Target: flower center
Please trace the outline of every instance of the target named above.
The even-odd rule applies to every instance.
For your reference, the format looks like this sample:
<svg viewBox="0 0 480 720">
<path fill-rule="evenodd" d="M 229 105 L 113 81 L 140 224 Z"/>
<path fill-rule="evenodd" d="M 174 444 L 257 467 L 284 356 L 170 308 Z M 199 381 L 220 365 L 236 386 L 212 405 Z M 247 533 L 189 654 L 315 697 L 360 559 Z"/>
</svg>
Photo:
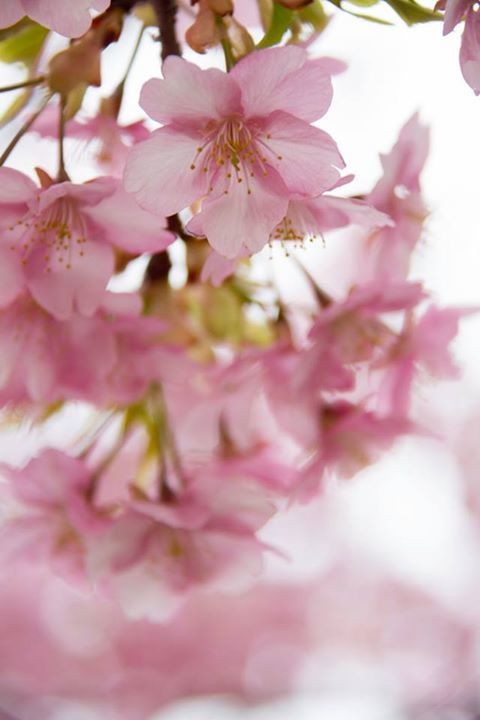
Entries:
<svg viewBox="0 0 480 720">
<path fill-rule="evenodd" d="M 250 180 L 257 174 L 268 175 L 268 161 L 264 151 L 269 149 L 265 141 L 269 139 L 270 135 L 262 133 L 255 123 L 246 124 L 240 117 L 231 117 L 219 122 L 209 122 L 204 129 L 204 143 L 198 147 L 190 169 L 195 170 L 201 161 L 203 173 L 208 174 L 209 184 L 209 192 L 213 192 L 213 183 L 220 172 L 226 181 L 224 192 L 227 195 L 231 181 L 235 180 L 239 184 L 245 181 L 248 194 L 252 192 Z"/>
<path fill-rule="evenodd" d="M 61 197 L 42 212 L 37 214 L 32 212 L 28 214 L 9 229 L 14 235 L 14 242 L 10 248 L 20 252 L 23 264 L 27 263 L 29 257 L 37 248 L 42 248 L 44 252 L 43 259 L 47 272 L 51 272 L 54 266 L 70 269 L 76 255 L 81 258 L 84 254 L 84 246 L 87 241 L 86 235 L 87 231 L 85 219 L 79 210 L 75 201 L 68 197 Z"/>
</svg>

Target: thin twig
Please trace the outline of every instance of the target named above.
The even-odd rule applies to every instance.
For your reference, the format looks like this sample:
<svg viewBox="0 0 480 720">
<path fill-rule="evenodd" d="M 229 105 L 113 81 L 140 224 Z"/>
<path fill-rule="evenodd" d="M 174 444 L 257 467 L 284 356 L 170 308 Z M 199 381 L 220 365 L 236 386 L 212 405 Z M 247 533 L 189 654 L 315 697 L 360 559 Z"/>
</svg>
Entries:
<svg viewBox="0 0 480 720">
<path fill-rule="evenodd" d="M 41 84 L 45 81 L 45 76 L 39 76 L 39 77 L 32 79 L 13 84 L 8 86 L 0 87 L 0 93 L 3 93 L 25 88 Z"/>
<path fill-rule="evenodd" d="M 44 100 L 38 110 L 34 112 L 23 126 L 19 130 L 13 138 L 3 153 L 0 157 L 0 166 L 2 166 L 23 136 L 27 133 L 30 128 L 46 107 L 52 97 L 53 93 L 50 93 Z"/>
<path fill-rule="evenodd" d="M 139 33 L 128 64 L 123 77 L 117 88 L 116 92 L 122 92 L 128 77 L 135 61 L 142 41 L 146 26 L 142 24 L 141 28 Z"/>
<path fill-rule="evenodd" d="M 59 118 L 58 133 L 59 155 L 59 159 L 57 179 L 58 182 L 64 182 L 70 179 L 65 168 L 64 150 L 65 128 L 65 98 L 61 97 L 59 105 Z"/>
</svg>

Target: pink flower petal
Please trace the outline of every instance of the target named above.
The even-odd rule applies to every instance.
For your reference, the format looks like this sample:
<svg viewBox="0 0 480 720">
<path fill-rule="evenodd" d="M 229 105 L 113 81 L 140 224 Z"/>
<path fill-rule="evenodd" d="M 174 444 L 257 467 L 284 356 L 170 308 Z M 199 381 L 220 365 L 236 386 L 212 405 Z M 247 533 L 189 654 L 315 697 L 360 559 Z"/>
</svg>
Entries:
<svg viewBox="0 0 480 720">
<path fill-rule="evenodd" d="M 90 9 L 105 10 L 109 5 L 111 0 L 77 0 L 73 3 L 62 0 L 23 0 L 24 12 L 37 22 L 67 37 L 72 38 L 78 37 L 86 33 L 90 27 L 92 18 Z"/>
<path fill-rule="evenodd" d="M 157 217 L 146 211 L 139 206 L 133 197 L 120 186 L 114 194 L 102 200 L 99 204 L 84 210 L 84 214 L 103 229 L 104 239 L 112 245 L 133 253 L 152 252 L 159 252 L 163 250 L 175 240 L 174 235 L 164 229 L 164 223 Z"/>
<path fill-rule="evenodd" d="M 443 34 L 445 35 L 451 32 L 454 28 L 461 20 L 471 6 L 471 0 L 447 0 L 445 7 Z"/>
<path fill-rule="evenodd" d="M 60 320 L 65 320 L 76 310 L 85 315 L 92 315 L 101 302 L 107 284 L 114 270 L 113 250 L 108 246 L 87 241 L 82 247 L 84 255 L 73 260 L 69 269 L 67 257 L 61 264 L 58 255 L 53 255 L 50 262 L 51 271 L 48 273 L 43 247 L 37 247 L 29 256 L 25 268 L 27 285 L 33 297 L 43 308 Z"/>
<path fill-rule="evenodd" d="M 290 47 L 274 48 L 250 54 L 232 70 L 231 75 L 236 79 L 242 90 L 242 104 L 247 116 L 266 115 L 277 110 L 281 110 L 308 122 L 316 120 L 324 115 L 330 105 L 333 94 L 331 75 L 344 68 L 343 64 L 324 58 L 308 60 L 305 51 L 298 47 Z"/>
<path fill-rule="evenodd" d="M 287 197 L 276 194 L 265 182 L 257 181 L 251 184 L 251 194 L 249 194 L 246 184 L 237 184 L 233 178 L 228 193 L 205 203 L 201 212 L 190 221 L 188 229 L 195 234 L 205 235 L 213 248 L 220 254 L 228 258 L 238 257 L 246 247 L 252 253 L 259 251 L 268 242 L 270 233 L 285 214 L 288 202 Z"/>
<path fill-rule="evenodd" d="M 203 70 L 196 65 L 177 57 L 169 56 L 163 66 L 164 79 L 152 79 L 146 82 L 142 89 L 140 97 L 140 105 L 150 117 L 162 123 L 189 123 L 194 122 L 196 126 L 201 122 L 213 118 L 218 119 L 240 111 L 240 91 L 229 75 L 215 68 Z"/>
<path fill-rule="evenodd" d="M 158 215 L 169 216 L 187 207 L 206 193 L 208 186 L 208 181 L 199 165 L 193 170 L 191 169 L 199 143 L 199 137 L 168 127 L 155 131 L 149 139 L 133 148 L 127 161 L 124 178 L 125 189 L 134 195 L 141 206 Z"/>
<path fill-rule="evenodd" d="M 38 189 L 33 181 L 29 177 L 18 171 L 11 168 L 0 167 L 0 204 L 15 204 L 26 203 L 38 193 Z"/>
<path fill-rule="evenodd" d="M 106 177 L 101 177 L 82 184 L 78 184 L 70 182 L 57 183 L 42 191 L 38 200 L 38 211 L 43 212 L 54 203 L 58 200 L 65 197 L 70 197 L 78 201 L 78 205 L 95 205 L 113 193 L 117 186 L 117 182 L 114 178 Z"/>
<path fill-rule="evenodd" d="M 242 95 L 242 105 L 247 116 L 259 116 L 267 114 L 276 109 L 284 109 L 282 102 L 284 98 L 277 104 L 274 99 L 277 90 L 288 77 L 292 73 L 299 70 L 305 63 L 308 57 L 306 51 L 293 45 L 288 47 L 270 48 L 250 53 L 245 57 L 231 70 L 230 75 L 237 83 L 241 89 Z"/>
<path fill-rule="evenodd" d="M 2 0 L 0 11 L 0 28 L 8 27 L 13 25 L 19 21 L 25 14 L 25 12 L 21 0 Z"/>
<path fill-rule="evenodd" d="M 226 278 L 234 273 L 237 263 L 236 259 L 228 259 L 218 253 L 213 249 L 209 254 L 203 266 L 201 274 L 201 281 L 204 282 L 210 281 L 215 286 L 220 286 Z"/>
<path fill-rule="evenodd" d="M 6 307 L 18 297 L 24 286 L 24 278 L 18 254 L 9 248 L 0 247 L 0 307 Z"/>
<path fill-rule="evenodd" d="M 467 16 L 461 44 L 460 55 L 460 61 L 462 73 L 466 82 L 472 88 L 476 95 L 480 94 L 480 12 L 470 9 Z"/>
<path fill-rule="evenodd" d="M 276 168 L 283 181 L 291 191 L 302 194 L 317 195 L 332 187 L 338 180 L 339 176 L 338 168 L 343 168 L 345 164 L 333 139 L 325 132 L 283 112 L 275 112 L 269 117 L 264 131 L 271 137 L 265 143 L 270 152 L 266 152 L 269 164 Z"/>
</svg>

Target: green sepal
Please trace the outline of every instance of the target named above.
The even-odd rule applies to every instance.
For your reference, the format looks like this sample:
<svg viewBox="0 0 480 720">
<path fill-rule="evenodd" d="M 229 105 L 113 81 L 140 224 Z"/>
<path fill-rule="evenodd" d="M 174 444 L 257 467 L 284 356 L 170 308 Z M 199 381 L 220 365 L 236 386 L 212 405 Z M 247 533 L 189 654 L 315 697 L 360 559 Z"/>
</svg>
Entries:
<svg viewBox="0 0 480 720">
<path fill-rule="evenodd" d="M 267 48 L 279 44 L 290 27 L 294 18 L 294 11 L 290 10 L 275 2 L 274 1 L 270 25 L 264 36 L 257 46 L 258 49 Z"/>
</svg>

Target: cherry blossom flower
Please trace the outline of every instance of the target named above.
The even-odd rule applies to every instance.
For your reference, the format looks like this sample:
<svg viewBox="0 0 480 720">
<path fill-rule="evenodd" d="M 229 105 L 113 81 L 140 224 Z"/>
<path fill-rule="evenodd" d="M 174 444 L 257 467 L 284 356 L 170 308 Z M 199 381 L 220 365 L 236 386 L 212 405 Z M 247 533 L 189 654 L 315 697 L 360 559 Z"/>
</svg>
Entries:
<svg viewBox="0 0 480 720">
<path fill-rule="evenodd" d="M 58 321 L 34 302 L 28 294 L 24 294 L 7 308 L 0 312 L 0 349 L 3 359 L 0 377 L 0 397 L 3 403 L 16 403 L 35 402 L 53 403 L 66 398 L 99 399 L 105 392 L 104 384 L 117 359 L 114 335 L 101 317 L 87 318 L 77 315 L 66 321 Z"/>
<path fill-rule="evenodd" d="M 381 156 L 384 174 L 367 197 L 368 203 L 391 217 L 394 225 L 380 228 L 369 234 L 364 243 L 360 260 L 360 267 L 356 269 L 357 281 L 360 276 L 362 282 L 378 280 L 396 282 L 405 280 L 408 275 L 412 254 L 420 239 L 424 221 L 428 213 L 426 206 L 421 194 L 420 177 L 428 155 L 429 147 L 429 129 L 421 124 L 416 113 L 409 120 L 400 131 L 397 141 L 389 154 Z"/>
<path fill-rule="evenodd" d="M 309 392 L 320 389 L 347 390 L 353 388 L 355 375 L 355 364 L 375 361 L 378 357 L 383 358 L 388 351 L 397 341 L 397 334 L 381 319 L 384 315 L 411 310 L 423 299 L 424 294 L 420 285 L 412 283 L 398 283 L 384 286 L 379 283 L 373 283 L 353 289 L 345 300 L 331 304 L 321 311 L 310 331 L 311 346 L 306 350 L 298 370 L 298 384 Z"/>
<path fill-rule="evenodd" d="M 37 302 L 59 320 L 66 320 L 75 310 L 84 315 L 91 315 L 101 303 L 108 282 L 114 270 L 114 247 L 134 253 L 162 250 L 174 240 L 173 235 L 160 227 L 156 218 L 140 208 L 113 178 L 98 178 L 82 185 L 66 182 L 54 184 L 42 177 L 47 185 L 40 189 L 28 178 L 18 171 L 8 168 L 0 168 L 1 189 L 0 194 L 0 245 L 2 257 L 10 251 L 8 266 L 12 279 L 0 296 L 4 305 L 26 287 Z"/>
<path fill-rule="evenodd" d="M 379 394 L 379 401 L 382 407 L 386 407 L 398 416 L 407 416 L 410 404 L 412 385 L 420 369 L 432 376 L 441 379 L 455 379 L 459 371 L 452 356 L 451 344 L 458 332 L 460 320 L 478 311 L 472 308 L 440 308 L 430 305 L 418 320 L 409 318 L 397 341 L 391 347 L 386 359 L 388 364 Z"/>
<path fill-rule="evenodd" d="M 8 561 L 22 559 L 28 562 L 39 561 L 49 563 L 55 571 L 74 582 L 83 582 L 85 570 L 86 537 L 103 529 L 108 520 L 94 511 L 87 499 L 92 476 L 85 464 L 57 450 L 47 449 L 21 469 L 2 466 L 3 474 L 9 479 L 8 490 L 2 485 L 3 498 L 7 498 L 7 515 L 2 525 L 2 559 Z"/>
<path fill-rule="evenodd" d="M 110 6 L 110 0 L 75 0 L 74 4 L 65 2 L 65 0 L 2 0 L 2 5 L 0 9 L 0 27 L 7 27 L 16 23 L 26 15 L 42 25 L 67 37 L 76 38 L 86 33 L 90 27 L 92 19 L 91 10 L 102 12 Z"/>
<path fill-rule="evenodd" d="M 177 57 L 168 57 L 164 64 L 165 80 L 153 79 L 145 84 L 141 96 L 141 105 L 151 117 L 165 126 L 154 132 L 149 140 L 134 147 L 126 166 L 125 186 L 144 208 L 168 216 L 204 198 L 201 212 L 191 220 L 188 228 L 195 234 L 204 233 L 216 251 L 228 258 L 236 257 L 245 246 L 251 254 L 265 245 L 272 230 L 285 215 L 290 194 L 297 193 L 316 196 L 335 185 L 344 164 L 335 144 L 329 135 L 309 123 L 323 116 L 330 105 L 332 94 L 331 80 L 332 60 L 307 61 L 306 52 L 298 47 L 289 47 L 258 51 L 241 60 L 229 74 L 214 69 L 204 70 Z"/>
<path fill-rule="evenodd" d="M 237 464 L 226 463 L 210 469 L 208 465 L 195 469 L 183 477 L 184 488 L 177 490 L 162 486 L 160 497 L 150 496 L 144 480 L 145 492 L 133 490 L 131 499 L 124 502 L 122 511 L 101 538 L 96 538 L 90 547 L 89 566 L 91 574 L 133 616 L 146 614 L 157 619 L 166 617 L 184 601 L 190 590 L 199 587 L 220 587 L 225 590 L 241 587 L 261 570 L 263 545 L 254 535 L 276 511 L 263 488 L 248 478 L 245 465 L 242 472 Z"/>
<path fill-rule="evenodd" d="M 0 350 L 3 360 L 0 376 L 0 401 L 4 403 L 24 404 L 53 403 L 69 399 L 83 400 L 98 405 L 115 403 L 123 406 L 139 400 L 146 392 L 151 382 L 168 381 L 175 382 L 186 362 L 183 351 L 168 344 L 162 339 L 167 325 L 157 318 L 140 315 L 140 298 L 133 294 L 107 293 L 100 308 L 89 318 L 75 313 L 67 320 L 58 320 L 43 309 L 25 292 L 21 297 L 0 312 Z"/>
</svg>

